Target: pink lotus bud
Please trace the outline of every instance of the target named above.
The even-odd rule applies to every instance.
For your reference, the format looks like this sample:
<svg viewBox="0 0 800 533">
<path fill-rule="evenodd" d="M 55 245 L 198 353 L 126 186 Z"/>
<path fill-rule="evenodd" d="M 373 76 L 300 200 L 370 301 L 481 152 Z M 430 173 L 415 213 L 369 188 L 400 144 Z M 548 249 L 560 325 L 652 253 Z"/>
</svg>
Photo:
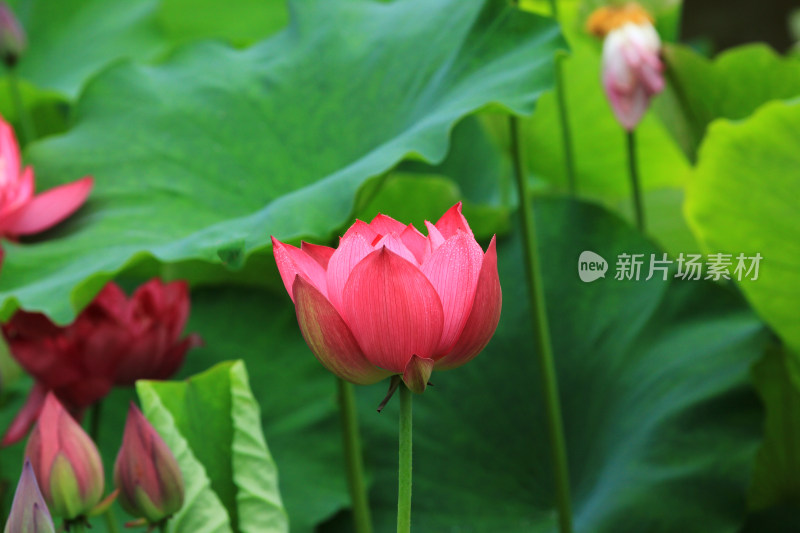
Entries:
<svg viewBox="0 0 800 533">
<path fill-rule="evenodd" d="M 128 414 L 121 448 L 116 459 L 114 470 L 114 481 L 119 491 L 119 502 L 126 511 L 137 518 L 143 518 L 150 524 L 158 524 L 167 519 L 182 507 L 184 498 L 184 487 L 183 478 L 176 460 L 170 449 L 137 407 L 131 403 Z"/>
<path fill-rule="evenodd" d="M 114 283 L 107 284 L 71 325 L 63 327 L 53 324 L 45 315 L 18 311 L 2 329 L 12 355 L 37 381 L 24 407 L 17 416 L 4 437 L 3 444 L 7 445 L 23 438 L 39 411 L 46 393 L 51 390 L 70 411 L 78 413 L 109 393 L 113 386 L 129 386 L 139 379 L 167 379 L 178 370 L 187 351 L 201 342 L 196 334 L 181 338 L 190 308 L 188 285 L 184 282 L 163 283 L 155 278 L 138 288 L 130 298 Z"/>
<path fill-rule="evenodd" d="M 13 12 L 9 7 L 6 2 L 0 2 L 0 54 L 4 63 L 10 68 L 14 67 L 25 50 L 27 46 L 25 33 Z"/>
<path fill-rule="evenodd" d="M 303 243 L 300 249 L 273 239 L 273 251 L 285 286 L 294 302 L 301 331 L 311 350 L 326 368 L 343 379 L 359 384 L 371 384 L 391 375 L 401 375 L 411 391 L 422 392 L 432 371 L 455 368 L 475 357 L 491 339 L 499 320 L 502 301 L 494 237 L 485 254 L 475 239 L 458 203 L 445 213 L 435 225 L 427 222 L 428 236 L 387 216 L 379 215 L 368 224 L 357 220 L 341 239 L 337 249 Z"/>
<path fill-rule="evenodd" d="M 41 493 L 30 461 L 26 459 L 18 484 L 4 533 L 55 533 L 55 527 L 47 507 Z"/>
<path fill-rule="evenodd" d="M 28 440 L 25 453 L 29 459 L 38 480 L 44 497 L 52 514 L 71 521 L 83 517 L 99 503 L 104 490 L 104 474 L 102 462 L 98 451 L 91 439 L 81 427 L 62 406 L 53 394 L 48 393 L 36 425 Z"/>
<path fill-rule="evenodd" d="M 626 130 L 631 131 L 636 127 L 647 110 L 652 97 L 664 89 L 663 66 L 660 56 L 661 41 L 653 25 L 650 15 L 637 4 L 632 3 L 621 7 L 603 7 L 594 12 L 588 22 L 589 31 L 604 39 L 602 80 L 605 91 L 617 119 Z"/>
</svg>

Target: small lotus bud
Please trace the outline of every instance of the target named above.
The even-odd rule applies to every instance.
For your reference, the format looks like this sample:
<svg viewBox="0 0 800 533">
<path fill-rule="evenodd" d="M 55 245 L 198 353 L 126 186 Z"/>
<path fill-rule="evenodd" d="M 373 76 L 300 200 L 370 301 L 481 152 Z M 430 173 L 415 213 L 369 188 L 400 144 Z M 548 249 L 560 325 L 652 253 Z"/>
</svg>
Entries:
<svg viewBox="0 0 800 533">
<path fill-rule="evenodd" d="M 14 67 L 25 50 L 27 45 L 25 33 L 16 17 L 9 7 L 5 2 L 0 2 L 0 53 L 5 64 L 10 68 Z"/>
<path fill-rule="evenodd" d="M 48 393 L 35 427 L 29 438 L 25 453 L 29 458 L 48 506 L 52 514 L 71 521 L 86 515 L 97 505 L 102 496 L 104 488 L 104 476 L 102 463 L 98 450 L 88 435 L 63 407 L 52 393 Z"/>
<path fill-rule="evenodd" d="M 182 508 L 184 497 L 184 486 L 182 474 L 173 454 L 164 441 L 137 407 L 131 404 L 128 414 L 122 444 L 115 463 L 114 472 L 114 482 L 119 491 L 119 502 L 126 511 L 137 518 L 144 518 L 149 524 L 159 524 Z"/>
<path fill-rule="evenodd" d="M 3 533 L 55 533 L 55 527 L 47 507 L 41 493 L 30 461 L 26 459 L 17 487 L 9 517 Z"/>
</svg>

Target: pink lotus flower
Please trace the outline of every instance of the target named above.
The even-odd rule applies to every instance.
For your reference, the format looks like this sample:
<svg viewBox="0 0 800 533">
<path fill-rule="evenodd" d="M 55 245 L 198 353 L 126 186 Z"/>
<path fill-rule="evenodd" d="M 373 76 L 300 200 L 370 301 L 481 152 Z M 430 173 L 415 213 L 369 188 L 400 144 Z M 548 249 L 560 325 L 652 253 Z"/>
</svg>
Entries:
<svg viewBox="0 0 800 533">
<path fill-rule="evenodd" d="M 137 518 L 144 518 L 148 524 L 159 524 L 181 509 L 184 499 L 184 485 L 182 473 L 173 454 L 165 442 L 135 405 L 131 404 L 128 413 L 121 447 L 115 462 L 114 471 L 114 481 L 119 491 L 119 502 L 126 511 Z"/>
<path fill-rule="evenodd" d="M 93 185 L 93 179 L 88 176 L 74 182 L 56 187 L 34 196 L 34 175 L 32 167 L 25 167 L 22 171 L 18 144 L 12 128 L 0 116 L 0 236 L 11 238 L 38 233 L 53 226 L 73 213 L 85 202 Z"/>
<path fill-rule="evenodd" d="M 502 298 L 498 275 L 494 237 L 484 255 L 462 213 L 460 202 L 444 214 L 435 225 L 426 222 L 428 236 L 387 216 L 379 215 L 369 224 L 359 221 L 352 225 L 341 239 L 337 249 L 303 243 L 301 249 L 273 240 L 273 251 L 285 286 L 294 303 L 301 331 L 312 352 L 327 369 L 343 379 L 358 384 L 371 384 L 393 374 L 402 374 L 404 382 L 414 392 L 423 392 L 433 369 L 450 369 L 462 365 L 477 355 L 489 341 L 499 321 Z"/>
<path fill-rule="evenodd" d="M 166 284 L 154 278 L 138 288 L 130 298 L 113 282 L 107 284 L 71 325 L 62 327 L 54 324 L 43 314 L 18 311 L 2 329 L 12 355 L 36 381 L 25 405 L 12 423 L 2 441 L 2 445 L 9 445 L 23 438 L 35 419 L 48 391 L 52 391 L 77 417 L 87 407 L 107 395 L 114 386 L 131 386 L 139 379 L 167 379 L 180 368 L 187 351 L 201 342 L 197 335 L 181 336 L 189 314 L 190 303 L 187 283 L 178 281 Z"/>
<path fill-rule="evenodd" d="M 100 502 L 104 487 L 104 474 L 102 462 L 98 450 L 88 435 L 63 407 L 51 392 L 46 398 L 37 423 L 26 445 L 25 454 L 30 461 L 48 507 L 53 514 L 68 520 L 74 520 L 87 514 Z"/>
<path fill-rule="evenodd" d="M 617 119 L 626 130 L 631 131 L 638 125 L 649 106 L 650 100 L 664 89 L 663 66 L 660 56 L 661 41 L 653 25 L 650 15 L 634 2 L 620 7 L 603 7 L 593 13 L 588 22 L 589 30 L 597 36 L 604 38 L 602 79 L 605 92 Z"/>
</svg>

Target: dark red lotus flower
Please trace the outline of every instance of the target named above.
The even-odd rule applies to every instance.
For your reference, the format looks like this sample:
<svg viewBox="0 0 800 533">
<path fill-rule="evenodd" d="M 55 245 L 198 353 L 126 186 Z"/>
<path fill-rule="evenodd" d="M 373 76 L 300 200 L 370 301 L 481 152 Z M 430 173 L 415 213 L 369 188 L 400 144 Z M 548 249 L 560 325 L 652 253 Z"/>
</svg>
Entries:
<svg viewBox="0 0 800 533">
<path fill-rule="evenodd" d="M 48 391 L 52 391 L 73 414 L 79 417 L 83 410 L 109 393 L 113 386 L 129 386 L 139 379 L 167 379 L 180 368 L 187 351 L 201 342 L 196 334 L 180 339 L 190 308 L 188 285 L 184 282 L 163 283 L 158 279 L 153 279 L 138 288 L 130 298 L 113 282 L 106 285 L 92 302 L 82 311 L 71 325 L 62 327 L 54 324 L 43 314 L 19 311 L 2 329 L 12 355 L 37 381 L 26 403 L 5 434 L 2 444 L 9 445 L 23 438 L 36 418 Z"/>
</svg>

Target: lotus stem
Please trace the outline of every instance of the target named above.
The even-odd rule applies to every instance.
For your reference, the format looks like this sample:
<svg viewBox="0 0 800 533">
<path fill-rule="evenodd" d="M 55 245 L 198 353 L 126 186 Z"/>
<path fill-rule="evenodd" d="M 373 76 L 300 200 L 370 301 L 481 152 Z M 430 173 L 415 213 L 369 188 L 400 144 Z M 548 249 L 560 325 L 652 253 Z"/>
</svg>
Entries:
<svg viewBox="0 0 800 533">
<path fill-rule="evenodd" d="M 342 428 L 343 441 L 347 472 L 347 480 L 350 493 L 356 533 L 372 533 L 371 517 L 367 494 L 364 472 L 362 449 L 353 385 L 337 377 L 338 387 L 338 396 Z"/>
<path fill-rule="evenodd" d="M 632 130 L 627 132 L 626 136 L 627 142 L 627 152 L 629 167 L 629 172 L 631 183 L 636 224 L 640 232 L 645 232 L 645 218 L 643 201 L 638 169 L 635 132 Z"/>
<path fill-rule="evenodd" d="M 560 533 L 572 533 L 572 518 L 567 454 L 560 403 L 557 378 L 551 344 L 536 236 L 535 222 L 529 185 L 527 179 L 521 145 L 519 121 L 515 116 L 509 117 L 512 156 L 515 178 L 517 184 L 526 268 L 528 277 L 528 296 L 530 304 L 533 336 L 540 367 L 541 385 L 545 403 L 551 452 L 551 460 L 554 470 L 556 497 L 559 517 Z"/>
<path fill-rule="evenodd" d="M 397 533 L 409 533 L 411 526 L 411 502 L 412 480 L 412 392 L 403 384 L 400 388 L 399 450 L 398 506 Z"/>
</svg>

